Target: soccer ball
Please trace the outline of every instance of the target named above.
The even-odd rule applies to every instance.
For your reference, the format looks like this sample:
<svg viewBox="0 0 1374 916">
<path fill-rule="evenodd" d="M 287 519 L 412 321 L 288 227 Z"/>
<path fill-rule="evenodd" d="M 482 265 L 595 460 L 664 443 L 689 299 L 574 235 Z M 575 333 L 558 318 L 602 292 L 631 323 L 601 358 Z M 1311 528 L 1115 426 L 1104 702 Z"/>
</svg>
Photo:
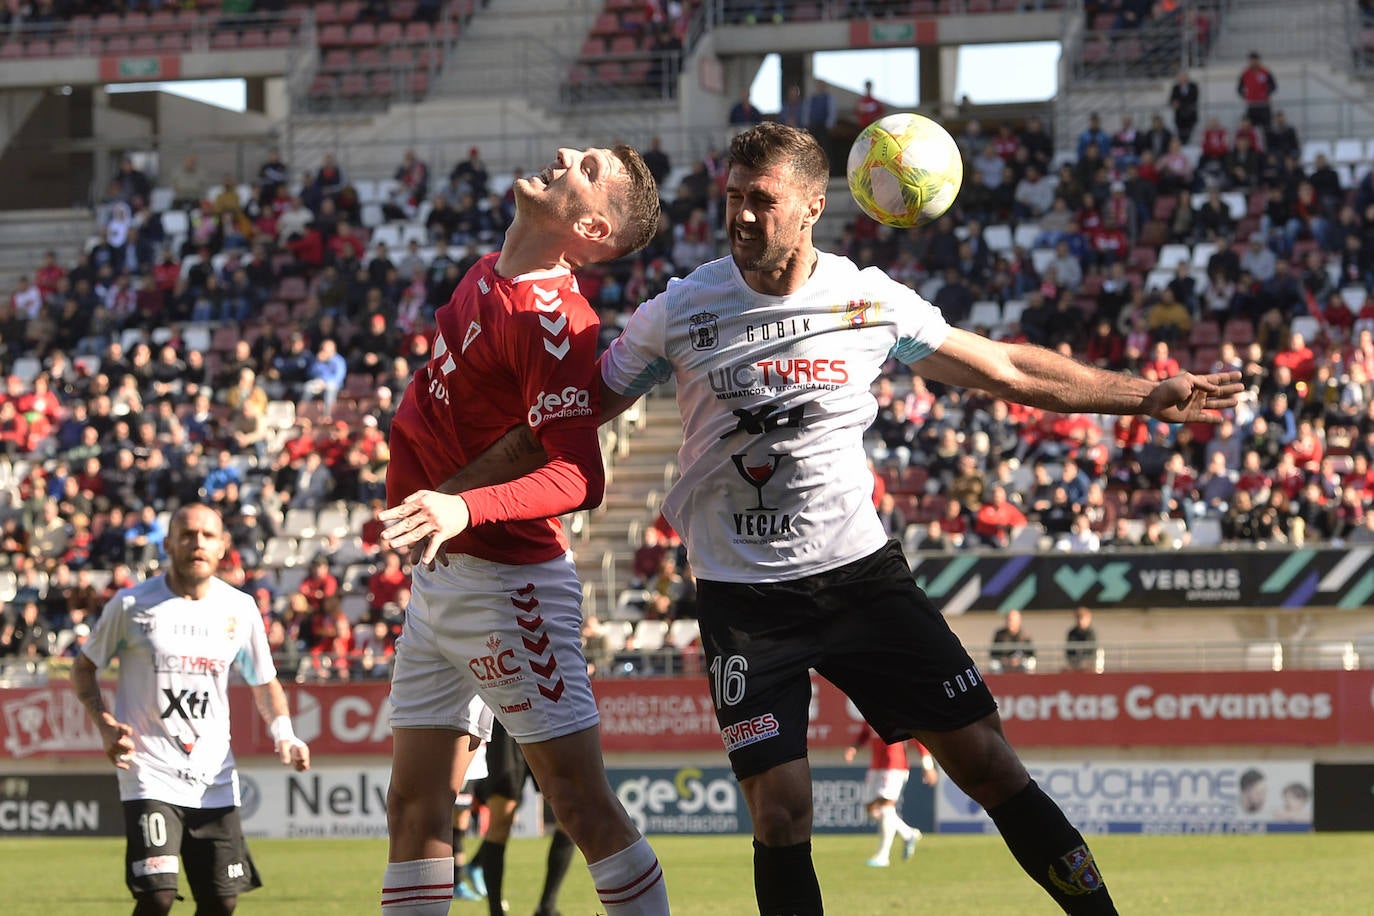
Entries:
<svg viewBox="0 0 1374 916">
<path fill-rule="evenodd" d="M 864 128 L 851 147 L 847 165 L 848 184 L 854 198 L 865 213 L 876 221 L 898 228 L 908 228 L 931 222 L 945 213 L 953 203 L 962 183 L 963 165 L 960 150 L 948 132 L 933 120 L 914 113 L 898 113 L 884 117 Z"/>
</svg>

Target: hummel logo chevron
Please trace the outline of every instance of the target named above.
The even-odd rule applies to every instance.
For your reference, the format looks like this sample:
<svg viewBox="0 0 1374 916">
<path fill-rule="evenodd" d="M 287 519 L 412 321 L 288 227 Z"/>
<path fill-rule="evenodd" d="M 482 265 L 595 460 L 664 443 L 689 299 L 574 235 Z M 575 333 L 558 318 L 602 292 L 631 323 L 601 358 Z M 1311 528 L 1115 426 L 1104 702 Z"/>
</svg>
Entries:
<svg viewBox="0 0 1374 916">
<path fill-rule="evenodd" d="M 527 613 L 533 612 L 535 608 L 539 606 L 539 600 L 533 597 L 527 599 L 521 599 L 511 598 L 511 602 L 514 606 Z"/>
<path fill-rule="evenodd" d="M 516 621 L 519 626 L 527 631 L 532 633 L 542 626 L 544 622 L 542 616 L 537 616 L 530 620 L 517 616 Z"/>
<path fill-rule="evenodd" d="M 558 290 L 545 290 L 537 285 L 532 284 L 531 288 L 537 300 L 535 306 L 538 310 L 546 312 L 555 311 L 561 304 L 561 298 Z"/>
<path fill-rule="evenodd" d="M 556 319 L 550 319 L 543 316 L 539 316 L 539 321 L 545 332 L 552 336 L 560 334 L 565 328 L 567 324 L 567 317 L 560 313 Z"/>
<path fill-rule="evenodd" d="M 549 679 L 553 673 L 557 668 L 557 661 L 555 657 L 550 656 L 546 664 L 541 664 L 537 661 L 531 660 L 529 664 L 531 669 L 542 678 Z"/>
<path fill-rule="evenodd" d="M 537 655 L 542 655 L 548 647 L 550 639 L 548 633 L 543 633 L 538 641 L 531 640 L 529 637 L 522 636 L 522 642 L 525 648 L 530 652 Z"/>
<path fill-rule="evenodd" d="M 565 687 L 563 679 L 559 678 L 553 689 L 548 688 L 541 684 L 537 684 L 539 692 L 553 702 L 558 702 L 562 695 Z"/>
<path fill-rule="evenodd" d="M 556 345 L 546 338 L 543 342 L 546 350 L 558 360 L 562 360 L 569 350 L 570 344 L 569 340 L 565 339 L 560 343 Z"/>
</svg>

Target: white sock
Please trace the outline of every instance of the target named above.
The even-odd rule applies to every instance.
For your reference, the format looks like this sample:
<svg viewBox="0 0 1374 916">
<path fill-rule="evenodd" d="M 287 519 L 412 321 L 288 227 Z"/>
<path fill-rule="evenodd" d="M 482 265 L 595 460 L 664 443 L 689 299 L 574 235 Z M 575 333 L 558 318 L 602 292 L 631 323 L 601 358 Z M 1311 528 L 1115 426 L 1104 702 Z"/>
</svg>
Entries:
<svg viewBox="0 0 1374 916">
<path fill-rule="evenodd" d="M 382 914 L 404 913 L 408 916 L 447 916 L 453 896 L 453 858 L 448 857 L 388 863 L 385 873 L 381 901 Z"/>
<path fill-rule="evenodd" d="M 894 837 L 898 834 L 901 821 L 892 806 L 882 806 L 879 822 L 880 836 L 880 843 L 876 857 L 884 860 L 888 858 Z"/>
<path fill-rule="evenodd" d="M 667 916 L 670 911 L 663 874 L 655 854 L 645 838 L 641 836 L 634 844 L 608 857 L 588 866 L 599 898 L 607 916 Z"/>
<path fill-rule="evenodd" d="M 897 813 L 895 806 L 884 807 L 885 814 L 893 819 L 895 826 L 895 833 L 904 841 L 911 839 L 915 834 L 915 829 L 906 823 Z"/>
</svg>

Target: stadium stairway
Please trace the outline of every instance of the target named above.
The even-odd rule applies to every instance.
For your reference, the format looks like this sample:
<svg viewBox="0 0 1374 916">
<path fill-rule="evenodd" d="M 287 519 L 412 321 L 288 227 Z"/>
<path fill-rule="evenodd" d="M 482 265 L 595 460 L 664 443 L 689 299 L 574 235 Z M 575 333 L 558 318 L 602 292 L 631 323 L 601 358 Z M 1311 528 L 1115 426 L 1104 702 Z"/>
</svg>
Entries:
<svg viewBox="0 0 1374 916">
<path fill-rule="evenodd" d="M 12 292 L 19 277 L 25 275 L 31 277 L 42 261 L 43 254 L 49 250 L 56 250 L 62 258 L 69 259 L 73 250 L 80 250 L 94 228 L 92 212 L 88 209 L 74 208 L 70 209 L 55 209 L 0 211 L 0 293 L 7 296 Z"/>
<path fill-rule="evenodd" d="M 640 543 L 642 531 L 656 519 L 661 501 L 676 472 L 677 452 L 682 442 L 682 429 L 676 402 L 670 390 L 656 392 L 643 399 L 633 408 L 642 412 L 643 427 L 633 426 L 613 464 L 609 466 L 606 494 L 601 507 L 591 513 L 584 536 L 573 541 L 580 576 L 585 584 L 595 584 L 599 608 L 603 617 L 615 606 L 616 598 L 631 574 L 635 550 Z"/>
</svg>

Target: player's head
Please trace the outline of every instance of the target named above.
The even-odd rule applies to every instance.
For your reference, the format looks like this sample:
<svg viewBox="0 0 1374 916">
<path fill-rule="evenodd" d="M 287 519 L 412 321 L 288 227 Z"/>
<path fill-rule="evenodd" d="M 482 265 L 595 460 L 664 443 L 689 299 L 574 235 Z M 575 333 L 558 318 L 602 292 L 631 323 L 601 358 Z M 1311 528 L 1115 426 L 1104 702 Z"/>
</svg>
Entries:
<svg viewBox="0 0 1374 916">
<path fill-rule="evenodd" d="M 815 139 L 806 131 L 767 121 L 737 135 L 731 142 L 726 190 L 726 220 L 733 257 L 742 271 L 774 271 L 783 269 L 801 249 L 809 248 L 812 228 L 823 212 L 829 173 L 827 156 Z"/>
<path fill-rule="evenodd" d="M 165 546 L 171 565 L 171 573 L 181 586 L 202 584 L 214 576 L 226 549 L 226 544 L 221 516 L 215 509 L 203 504 L 191 504 L 179 508 L 172 518 Z"/>
<path fill-rule="evenodd" d="M 577 240 L 571 255 L 579 264 L 609 261 L 643 248 L 657 231 L 660 206 L 657 185 L 637 150 L 621 143 L 613 148 L 559 149 L 554 161 L 538 173 L 515 181 L 517 207 L 521 214 L 536 213 L 550 216 L 559 227 L 569 227 Z"/>
</svg>

